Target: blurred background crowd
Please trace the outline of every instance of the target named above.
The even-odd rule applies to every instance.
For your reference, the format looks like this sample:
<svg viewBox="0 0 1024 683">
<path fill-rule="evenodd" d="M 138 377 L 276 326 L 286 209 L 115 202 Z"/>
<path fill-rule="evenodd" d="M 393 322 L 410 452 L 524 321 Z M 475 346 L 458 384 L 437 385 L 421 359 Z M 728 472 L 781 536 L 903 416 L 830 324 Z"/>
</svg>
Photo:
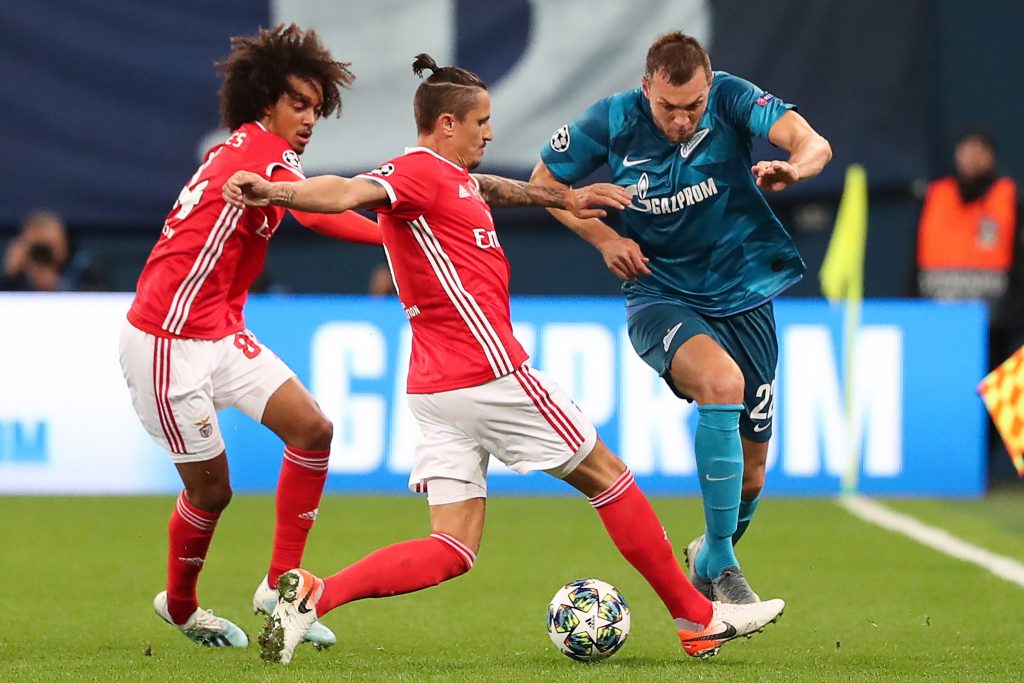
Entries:
<svg viewBox="0 0 1024 683">
<path fill-rule="evenodd" d="M 191 176 L 204 149 L 225 136 L 218 126 L 216 60 L 227 54 L 229 37 L 284 20 L 318 28 L 337 57 L 351 63 L 357 79 L 340 120 L 320 123 L 302 163 L 308 173 L 365 171 L 415 141 L 409 100 L 416 83 L 408 65 L 420 50 L 481 73 L 493 91 L 495 142 L 480 170 L 526 177 L 551 132 L 599 96 L 639 85 L 643 51 L 657 33 L 676 28 L 694 34 L 708 46 L 714 68 L 738 73 L 798 107 L 832 144 L 836 157 L 825 175 L 769 199 L 814 274 L 820 266 L 837 209 L 844 167 L 855 162 L 865 165 L 871 187 L 864 295 L 874 298 L 982 299 L 990 303 L 990 365 L 996 365 L 1024 342 L 1024 263 L 1016 182 L 1024 175 L 1024 134 L 1017 120 L 1022 106 L 1015 68 L 1024 62 L 1024 45 L 1016 34 L 1024 20 L 1024 3 L 908 0 L 900 3 L 792 0 L 755 4 L 733 0 L 616 2 L 612 0 L 414 0 L 354 5 L 320 0 L 137 2 L 30 0 L 0 8 L 0 77 L 19 86 L 0 92 L 6 122 L 0 129 L 6 169 L 0 227 L 3 267 L 0 289 L 11 291 L 131 291 L 180 187 Z M 512 294 L 615 295 L 619 286 L 592 249 L 541 211 L 519 210 L 498 213 L 502 244 L 513 266 Z M 378 248 L 328 242 L 290 222 L 276 233 L 261 292 L 392 294 L 383 252 Z M 817 297 L 817 278 L 811 275 L 784 296 Z"/>
</svg>

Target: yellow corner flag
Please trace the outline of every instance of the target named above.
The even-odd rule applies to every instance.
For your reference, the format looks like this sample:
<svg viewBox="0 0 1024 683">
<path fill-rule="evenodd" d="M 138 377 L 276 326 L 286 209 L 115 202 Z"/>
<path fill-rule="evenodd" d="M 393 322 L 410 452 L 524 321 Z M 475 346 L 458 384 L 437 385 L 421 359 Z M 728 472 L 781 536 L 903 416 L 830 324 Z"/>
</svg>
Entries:
<svg viewBox="0 0 1024 683">
<path fill-rule="evenodd" d="M 1022 347 L 981 381 L 977 389 L 982 398 L 1005 445 L 1019 476 L 1024 477 L 1024 347 Z"/>
<path fill-rule="evenodd" d="M 868 189 L 865 168 L 855 164 L 847 168 L 843 192 L 835 225 L 819 276 L 823 295 L 832 303 L 845 302 L 843 331 L 844 398 L 848 437 L 847 450 L 848 466 L 842 482 L 842 493 L 855 494 L 859 483 L 860 459 L 854 442 L 853 413 L 853 397 L 855 348 L 863 298 L 863 270 L 868 221 Z"/>
<path fill-rule="evenodd" d="M 823 294 L 832 304 L 841 300 L 861 302 L 863 294 L 863 276 L 864 258 L 867 229 L 868 195 L 866 171 L 859 165 L 852 165 L 847 168 L 843 192 L 834 229 L 819 276 Z"/>
</svg>

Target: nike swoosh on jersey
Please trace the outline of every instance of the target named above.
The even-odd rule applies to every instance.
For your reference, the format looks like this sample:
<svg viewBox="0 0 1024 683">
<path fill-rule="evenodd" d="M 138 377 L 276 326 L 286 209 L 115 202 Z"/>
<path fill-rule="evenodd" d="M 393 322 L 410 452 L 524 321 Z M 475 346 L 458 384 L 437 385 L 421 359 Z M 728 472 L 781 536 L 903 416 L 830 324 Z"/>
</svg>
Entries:
<svg viewBox="0 0 1024 683">
<path fill-rule="evenodd" d="M 761 432 L 768 428 L 770 425 L 770 423 L 764 423 L 766 424 L 762 424 L 754 425 L 753 430 L 755 432 Z"/>
<path fill-rule="evenodd" d="M 622 165 L 626 167 L 631 167 L 651 161 L 650 158 L 629 161 L 628 154 L 622 159 Z"/>
</svg>

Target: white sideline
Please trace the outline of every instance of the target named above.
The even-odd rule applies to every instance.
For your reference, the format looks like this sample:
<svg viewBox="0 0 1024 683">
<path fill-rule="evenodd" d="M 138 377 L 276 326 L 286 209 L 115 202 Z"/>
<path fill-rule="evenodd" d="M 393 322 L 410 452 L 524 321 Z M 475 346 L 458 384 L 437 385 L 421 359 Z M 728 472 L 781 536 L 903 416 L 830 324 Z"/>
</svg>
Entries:
<svg viewBox="0 0 1024 683">
<path fill-rule="evenodd" d="M 942 529 L 930 526 L 914 518 L 897 512 L 872 499 L 859 495 L 841 497 L 838 501 L 839 505 L 858 518 L 881 527 L 904 535 L 920 543 L 952 557 L 975 564 L 1003 579 L 1024 587 L 1024 564 L 1010 558 L 996 554 L 962 540 Z"/>
</svg>

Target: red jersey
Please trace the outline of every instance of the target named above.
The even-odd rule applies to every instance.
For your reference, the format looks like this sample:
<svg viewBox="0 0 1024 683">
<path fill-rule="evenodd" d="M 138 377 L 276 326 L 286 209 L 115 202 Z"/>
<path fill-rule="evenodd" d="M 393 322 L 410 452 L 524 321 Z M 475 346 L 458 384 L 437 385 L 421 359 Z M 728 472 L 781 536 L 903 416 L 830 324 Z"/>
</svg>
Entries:
<svg viewBox="0 0 1024 683">
<path fill-rule="evenodd" d="M 243 308 L 249 288 L 263 269 L 269 241 L 281 222 L 285 209 L 276 206 L 240 208 L 229 206 L 222 198 L 222 185 L 238 170 L 248 170 L 268 178 L 279 168 L 288 170 L 298 179 L 304 179 L 298 155 L 284 139 L 268 131 L 258 122 L 245 124 L 231 134 L 225 142 L 209 149 L 202 164 L 180 193 L 164 224 L 161 237 L 151 252 L 137 285 L 137 293 L 127 317 L 135 327 L 157 336 L 199 339 L 219 339 L 244 329 Z"/>
<path fill-rule="evenodd" d="M 358 178 L 375 181 L 386 189 L 391 205 L 378 208 L 384 243 L 396 282 L 399 297 L 412 326 L 413 336 L 408 383 L 408 393 L 431 393 L 479 385 L 514 372 L 529 358 L 513 335 L 510 318 L 509 287 L 510 266 L 496 236 L 490 209 L 479 193 L 477 184 L 467 170 L 420 146 Z"/>
</svg>

